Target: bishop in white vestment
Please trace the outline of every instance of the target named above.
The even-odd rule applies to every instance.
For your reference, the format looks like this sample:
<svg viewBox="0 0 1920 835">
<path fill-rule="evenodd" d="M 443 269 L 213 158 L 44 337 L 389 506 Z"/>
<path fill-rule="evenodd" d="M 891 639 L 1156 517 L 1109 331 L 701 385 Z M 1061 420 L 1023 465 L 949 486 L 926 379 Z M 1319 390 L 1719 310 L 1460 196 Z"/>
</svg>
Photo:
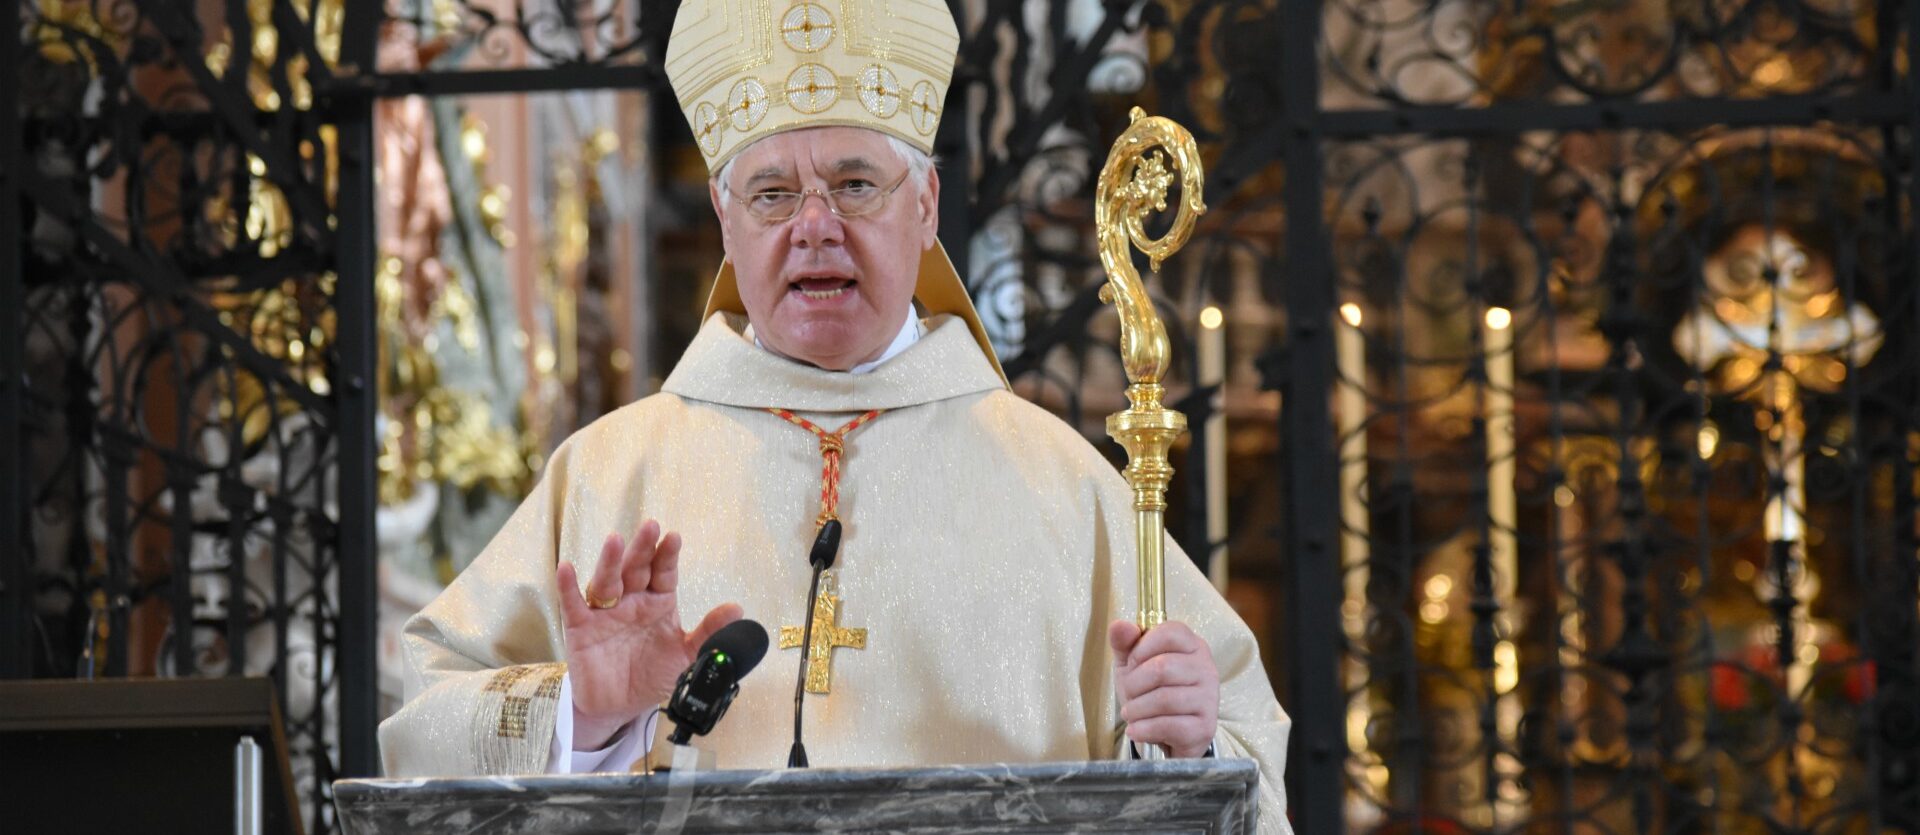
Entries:
<svg viewBox="0 0 1920 835">
<path fill-rule="evenodd" d="M 868 374 L 831 373 L 777 357 L 744 338 L 739 318 L 715 314 L 657 394 L 632 404 L 574 435 L 551 457 L 538 486 L 487 550 L 407 627 L 411 700 L 381 730 L 389 774 L 541 773 L 549 763 L 565 651 L 553 578 L 556 561 L 568 560 L 588 577 L 605 531 L 634 529 L 643 515 L 672 521 L 685 539 L 678 589 L 684 611 L 699 612 L 731 600 L 771 628 L 804 622 L 821 462 L 816 437 L 767 410 L 782 407 L 834 428 L 869 409 L 887 410 L 847 440 L 839 500 L 845 540 L 836 566 L 840 627 L 865 629 L 865 647 L 832 652 L 830 693 L 808 696 L 806 737 L 814 766 L 887 766 L 1106 759 L 1124 753 L 1106 626 L 1132 605 L 1132 492 L 1111 464 L 1066 423 L 1009 392 L 959 319 L 936 316 L 924 338 Z M 1285 821 L 1281 783 L 1288 725 L 1268 683 L 1253 636 L 1178 547 L 1169 542 L 1168 611 L 1206 638 L 1222 676 L 1216 755 L 1254 758 L 1261 764 L 1262 821 Z M 745 682 L 730 712 L 704 743 L 725 767 L 774 768 L 786 763 L 797 650 L 775 650 Z"/>
<path fill-rule="evenodd" d="M 1251 633 L 1174 543 L 1167 542 L 1167 622 L 1142 635 L 1124 620 L 1134 607 L 1133 493 L 1112 465 L 1069 425 L 1009 391 L 974 312 L 935 237 L 938 180 L 926 155 L 933 123 L 901 104 L 913 72 L 933 76 L 943 94 L 958 35 L 939 0 L 849 0 L 832 9 L 809 3 L 802 39 L 733 39 L 735 23 L 773 19 L 773 0 L 687 1 L 677 17 L 667 67 L 715 173 L 712 193 L 729 249 L 704 326 L 659 392 L 607 416 L 568 439 L 548 460 L 539 484 L 484 552 L 405 628 L 408 700 L 379 734 L 389 776 L 626 770 L 661 734 L 654 709 L 700 639 L 741 614 L 792 636 L 808 616 L 809 548 L 823 519 L 840 519 L 844 543 L 826 581 L 806 707 L 806 745 L 815 768 L 1108 759 L 1158 747 L 1175 756 L 1251 757 L 1260 767 L 1260 830 L 1287 833 L 1283 773 L 1289 722 L 1274 698 Z M 745 681 L 728 715 L 703 742 L 726 768 L 778 768 L 787 762 L 799 648 L 776 648 Z M 818 83 L 840 69 L 896 97 L 854 96 L 856 111 L 792 93 L 769 105 L 764 74 L 802 73 Z M 746 90 L 722 123 L 704 121 L 708 107 Z M 872 63 L 876 38 L 891 44 L 894 68 Z M 698 627 L 683 631 L 679 615 L 705 613 Z"/>
</svg>

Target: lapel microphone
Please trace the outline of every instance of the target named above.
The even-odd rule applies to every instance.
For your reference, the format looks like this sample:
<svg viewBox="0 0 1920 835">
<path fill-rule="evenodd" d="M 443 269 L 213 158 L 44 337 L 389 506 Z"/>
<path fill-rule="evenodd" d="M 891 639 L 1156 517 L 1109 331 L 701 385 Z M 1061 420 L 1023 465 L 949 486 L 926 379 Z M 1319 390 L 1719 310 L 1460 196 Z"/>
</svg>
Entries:
<svg viewBox="0 0 1920 835">
<path fill-rule="evenodd" d="M 788 762 L 789 768 L 807 768 L 809 764 L 802 739 L 802 728 L 806 678 L 809 667 L 815 608 L 822 573 L 835 562 L 840 542 L 842 526 L 838 519 L 829 519 L 819 530 L 809 555 L 813 570 L 803 627 L 799 670 L 794 699 L 794 739 Z"/>
</svg>

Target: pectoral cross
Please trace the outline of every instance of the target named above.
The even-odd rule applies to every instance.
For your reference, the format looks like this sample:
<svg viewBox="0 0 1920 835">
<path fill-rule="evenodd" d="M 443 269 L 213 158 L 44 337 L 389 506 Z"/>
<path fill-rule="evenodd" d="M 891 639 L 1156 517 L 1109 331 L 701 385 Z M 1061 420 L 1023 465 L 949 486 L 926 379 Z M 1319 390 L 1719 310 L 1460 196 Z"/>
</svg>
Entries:
<svg viewBox="0 0 1920 835">
<path fill-rule="evenodd" d="M 830 693 L 832 652 L 836 648 L 865 649 L 867 630 L 863 628 L 841 628 L 837 624 L 839 598 L 836 593 L 837 585 L 834 571 L 826 571 L 821 578 L 821 588 L 813 607 L 812 641 L 806 661 L 806 692 L 823 694 Z M 780 631 L 779 645 L 782 650 L 801 647 L 804 626 L 783 626 Z"/>
</svg>

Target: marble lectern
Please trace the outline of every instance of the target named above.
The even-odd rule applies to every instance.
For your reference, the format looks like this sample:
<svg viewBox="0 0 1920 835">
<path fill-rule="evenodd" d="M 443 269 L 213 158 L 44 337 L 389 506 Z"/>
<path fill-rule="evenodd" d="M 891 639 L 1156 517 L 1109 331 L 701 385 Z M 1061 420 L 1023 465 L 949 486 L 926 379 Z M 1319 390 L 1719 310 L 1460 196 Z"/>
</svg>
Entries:
<svg viewBox="0 0 1920 835">
<path fill-rule="evenodd" d="M 1217 759 L 941 767 L 924 769 L 717 770 L 684 775 L 604 775 L 345 780 L 335 783 L 338 820 L 349 835 L 427 832 L 502 833 L 765 833 L 834 831 L 1254 833 L 1258 772 L 1252 760 Z"/>
</svg>

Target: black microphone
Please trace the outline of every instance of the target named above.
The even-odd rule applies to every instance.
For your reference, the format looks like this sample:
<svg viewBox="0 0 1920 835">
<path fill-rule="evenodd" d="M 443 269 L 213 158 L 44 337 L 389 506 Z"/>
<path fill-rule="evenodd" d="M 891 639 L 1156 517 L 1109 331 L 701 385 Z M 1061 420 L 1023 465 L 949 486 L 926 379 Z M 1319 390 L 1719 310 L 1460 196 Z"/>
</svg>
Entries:
<svg viewBox="0 0 1920 835">
<path fill-rule="evenodd" d="M 806 678 L 809 665 L 815 606 L 822 572 L 831 567 L 837 556 L 841 535 L 841 523 L 836 519 L 830 519 L 820 528 L 809 555 L 813 571 L 803 628 L 799 671 L 794 700 L 794 740 L 788 763 L 789 768 L 807 768 L 808 762 L 802 739 L 802 725 Z"/>
<path fill-rule="evenodd" d="M 740 680 L 762 660 L 769 646 L 768 634 L 763 626 L 755 621 L 742 619 L 723 627 L 704 643 L 690 667 L 680 676 L 665 712 L 676 725 L 668 740 L 676 745 L 685 745 L 693 735 L 706 735 L 725 713 L 738 692 Z"/>
</svg>

